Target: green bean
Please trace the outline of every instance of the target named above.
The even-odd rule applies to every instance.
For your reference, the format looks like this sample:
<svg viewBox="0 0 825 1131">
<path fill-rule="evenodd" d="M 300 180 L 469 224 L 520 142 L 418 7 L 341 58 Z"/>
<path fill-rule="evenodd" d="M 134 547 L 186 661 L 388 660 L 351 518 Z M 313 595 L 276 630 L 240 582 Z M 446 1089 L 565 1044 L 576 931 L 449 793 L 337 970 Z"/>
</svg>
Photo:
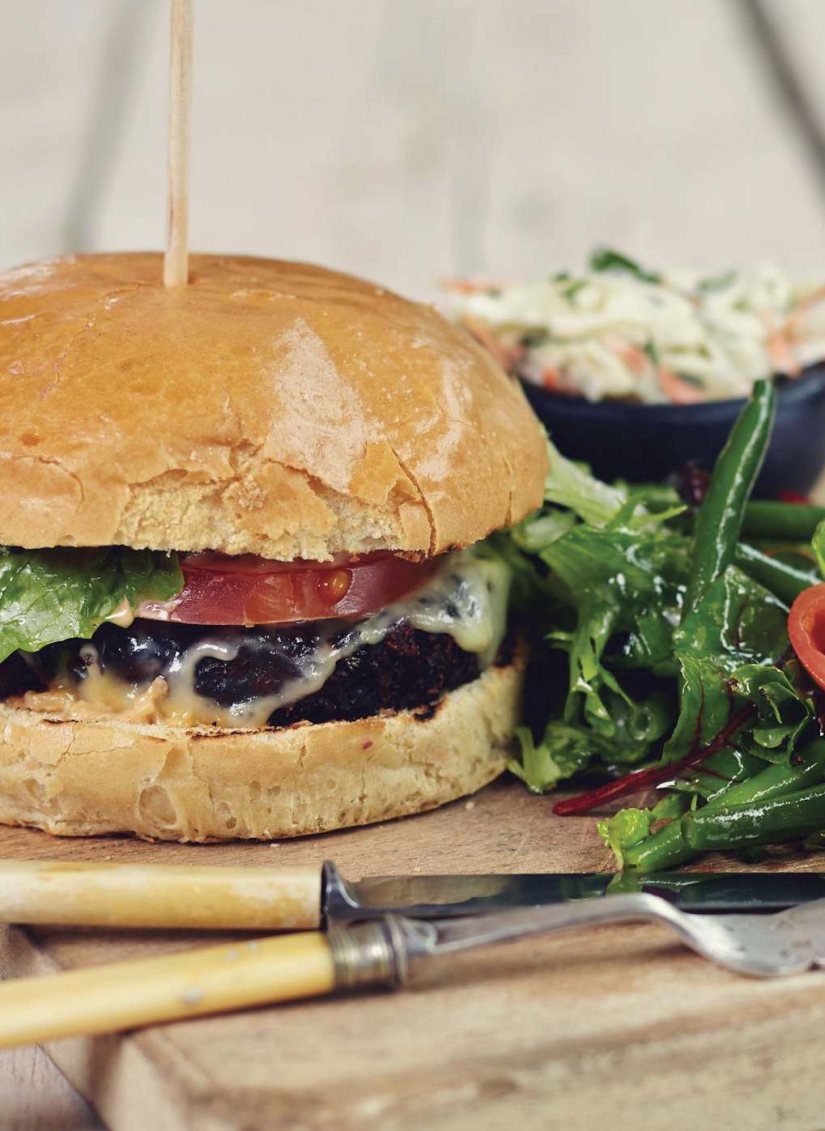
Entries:
<svg viewBox="0 0 825 1131">
<path fill-rule="evenodd" d="M 746 574 L 763 585 L 789 606 L 801 592 L 821 581 L 818 571 L 812 567 L 810 571 L 800 569 L 778 559 L 764 554 L 755 548 L 741 542 L 735 549 L 734 561 Z"/>
<path fill-rule="evenodd" d="M 742 536 L 749 538 L 769 539 L 792 542 L 809 542 L 819 522 L 825 521 L 825 507 L 776 501 L 752 501 L 746 505 L 742 527 Z"/>
<path fill-rule="evenodd" d="M 722 801 L 726 805 L 760 801 L 825 782 L 825 739 L 816 738 L 805 746 L 799 753 L 798 764 L 774 763 L 750 778 L 729 785 L 712 796 L 705 808 Z"/>
<path fill-rule="evenodd" d="M 755 384 L 752 396 L 738 418 L 725 446 L 716 463 L 708 491 L 696 518 L 693 557 L 685 601 L 685 615 L 689 614 L 703 599 L 708 589 L 724 572 L 733 559 L 740 531 L 744 509 L 762 464 L 772 431 L 776 408 L 776 391 L 772 382 L 760 381 Z"/>
<path fill-rule="evenodd" d="M 646 839 L 640 844 L 625 850 L 623 854 L 624 866 L 642 873 L 649 873 L 675 867 L 692 858 L 696 854 L 685 842 L 682 832 L 680 819 L 676 819 Z"/>
<path fill-rule="evenodd" d="M 732 805 L 751 806 L 794 792 L 809 790 L 825 780 L 825 739 L 816 738 L 800 752 L 801 763 L 793 766 L 778 763 L 770 765 L 752 777 L 741 782 L 727 783 L 711 798 L 703 808 L 688 816 L 717 812 Z M 687 841 L 683 825 L 684 817 L 670 823 L 641 844 L 627 850 L 624 855 L 625 865 L 641 872 L 658 871 L 685 862 L 699 851 Z M 825 806 L 823 806 L 823 827 L 825 827 Z"/>
<path fill-rule="evenodd" d="M 825 829 L 825 784 L 820 786 L 757 802 L 750 802 L 713 808 L 709 807 L 683 816 L 680 823 L 685 842 L 694 851 L 723 850 L 744 845 L 772 844 L 801 838 Z"/>
<path fill-rule="evenodd" d="M 803 569 L 809 568 L 813 569 L 815 565 L 815 555 L 811 542 L 781 542 L 774 539 L 768 539 L 748 538 L 742 542 L 767 555 Z"/>
</svg>

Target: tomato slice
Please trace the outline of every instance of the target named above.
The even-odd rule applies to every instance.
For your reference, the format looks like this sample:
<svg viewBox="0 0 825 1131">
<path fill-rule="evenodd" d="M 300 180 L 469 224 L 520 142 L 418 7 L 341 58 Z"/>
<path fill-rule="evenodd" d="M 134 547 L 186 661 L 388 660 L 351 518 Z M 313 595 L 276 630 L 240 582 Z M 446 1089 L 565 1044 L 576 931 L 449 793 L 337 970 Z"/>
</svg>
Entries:
<svg viewBox="0 0 825 1131">
<path fill-rule="evenodd" d="M 432 576 L 439 564 L 439 559 L 412 562 L 385 552 L 357 557 L 340 556 L 330 562 L 278 562 L 247 555 L 232 557 L 209 553 L 186 556 L 181 561 L 185 585 L 176 598 L 166 602 L 146 601 L 136 611 L 137 617 L 194 624 L 225 625 L 266 625 L 341 617 L 358 618 L 381 609 L 418 588 Z"/>
<path fill-rule="evenodd" d="M 818 685 L 825 690 L 825 584 L 819 584 L 804 590 L 794 601 L 789 614 L 788 627 L 789 638 L 799 661 Z"/>
</svg>

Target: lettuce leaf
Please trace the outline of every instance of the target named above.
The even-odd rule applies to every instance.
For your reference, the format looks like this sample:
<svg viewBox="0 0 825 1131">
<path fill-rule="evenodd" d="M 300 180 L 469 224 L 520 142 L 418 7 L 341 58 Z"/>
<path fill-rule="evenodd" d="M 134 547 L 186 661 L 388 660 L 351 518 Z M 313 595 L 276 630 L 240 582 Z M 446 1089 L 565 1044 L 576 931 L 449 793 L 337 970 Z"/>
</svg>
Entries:
<svg viewBox="0 0 825 1131">
<path fill-rule="evenodd" d="M 15 651 L 34 652 L 52 643 L 77 637 L 88 638 L 124 601 L 133 607 L 147 599 L 168 600 L 182 589 L 183 579 L 176 555 L 117 547 L 97 549 L 52 549 L 30 550 L 0 547 L 0 662 Z"/>
</svg>

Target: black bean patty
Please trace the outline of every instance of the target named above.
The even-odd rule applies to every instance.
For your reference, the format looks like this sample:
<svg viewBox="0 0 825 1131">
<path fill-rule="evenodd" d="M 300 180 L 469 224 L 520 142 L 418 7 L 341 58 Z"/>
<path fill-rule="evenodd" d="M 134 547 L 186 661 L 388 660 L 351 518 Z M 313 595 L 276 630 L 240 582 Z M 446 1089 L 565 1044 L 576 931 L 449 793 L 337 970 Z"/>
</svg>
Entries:
<svg viewBox="0 0 825 1131">
<path fill-rule="evenodd" d="M 137 620 L 127 629 L 105 623 L 92 638 L 101 668 L 132 684 L 147 684 L 179 663 L 187 649 L 205 638 L 240 645 L 234 659 L 201 658 L 195 668 L 195 692 L 226 708 L 278 693 L 284 684 L 298 675 L 301 656 L 317 647 L 320 631 L 328 631 L 328 625 L 313 622 L 278 628 L 225 629 Z M 320 690 L 273 711 L 267 722 L 273 726 L 285 726 L 303 719 L 314 723 L 363 719 L 386 709 L 414 709 L 431 707 L 443 693 L 476 679 L 480 673 L 477 655 L 462 650 L 448 633 L 423 633 L 402 619 L 391 626 L 378 644 L 362 644 L 351 655 L 339 660 L 334 672 Z M 0 665 L 0 698 L 48 687 L 58 672 L 79 683 L 88 671 L 88 641 L 73 640 L 49 646 L 25 661 L 16 653 Z M 350 630 L 341 626 L 341 635 Z"/>
</svg>

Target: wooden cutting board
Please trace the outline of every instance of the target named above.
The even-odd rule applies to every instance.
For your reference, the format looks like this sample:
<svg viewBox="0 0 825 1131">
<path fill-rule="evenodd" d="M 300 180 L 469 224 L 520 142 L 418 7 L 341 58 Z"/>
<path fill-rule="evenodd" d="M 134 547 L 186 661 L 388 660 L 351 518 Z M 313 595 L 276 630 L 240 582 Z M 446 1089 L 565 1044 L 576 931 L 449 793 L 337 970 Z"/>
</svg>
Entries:
<svg viewBox="0 0 825 1131">
<path fill-rule="evenodd" d="M 637 926 L 609 929 L 479 951 L 441 962 L 418 990 L 305 1003 L 161 1027 L 120 1037 L 55 1041 L 46 1051 L 114 1131 L 255 1131 L 286 1128 L 316 1131 L 543 1129 L 646 1128 L 816 1129 L 825 1126 L 825 1078 L 821 1037 L 825 1029 L 825 972 L 774 982 L 751 981 L 717 970 L 677 946 L 658 928 Z M 498 872 L 604 870 L 611 864 L 588 819 L 553 818 L 548 800 L 531 796 L 513 782 L 490 787 L 475 798 L 417 818 L 278 845 L 173 846 L 110 838 L 87 841 L 58 840 L 27 830 L 0 830 L 0 855 L 36 858 L 228 863 L 318 863 L 330 857 L 348 877 L 395 872 Z M 0 967 L 5 977 L 49 972 L 214 941 L 211 937 L 9 928 L 0 934 Z M 769 866 L 797 870 L 823 868 L 822 858 L 781 856 Z"/>
</svg>

